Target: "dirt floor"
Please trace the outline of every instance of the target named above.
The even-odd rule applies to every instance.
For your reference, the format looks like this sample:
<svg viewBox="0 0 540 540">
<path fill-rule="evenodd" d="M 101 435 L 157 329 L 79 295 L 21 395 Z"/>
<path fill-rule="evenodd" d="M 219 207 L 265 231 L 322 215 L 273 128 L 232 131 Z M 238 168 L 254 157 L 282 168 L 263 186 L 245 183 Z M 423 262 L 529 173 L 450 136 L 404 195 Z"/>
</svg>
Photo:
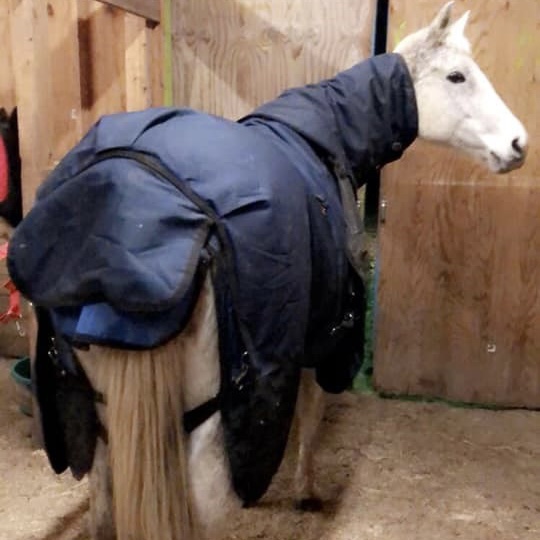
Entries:
<svg viewBox="0 0 540 540">
<path fill-rule="evenodd" d="M 386 400 L 374 396 L 346 394 L 333 400 L 328 408 L 318 455 L 319 487 L 325 502 L 325 510 L 318 514 L 301 513 L 292 508 L 290 484 L 291 466 L 287 460 L 269 492 L 257 508 L 243 511 L 232 524 L 227 540 L 354 540 L 447 540 L 459 538 L 470 540 L 537 540 L 540 535 L 540 413 L 521 411 L 492 411 L 452 408 L 445 405 Z M 0 540 L 86 540 L 85 523 L 87 504 L 87 484 L 74 482 L 68 475 L 56 477 L 49 469 L 43 452 L 34 449 L 30 435 L 31 420 L 18 411 L 14 386 L 8 376 L 12 361 L 0 360 Z"/>
</svg>

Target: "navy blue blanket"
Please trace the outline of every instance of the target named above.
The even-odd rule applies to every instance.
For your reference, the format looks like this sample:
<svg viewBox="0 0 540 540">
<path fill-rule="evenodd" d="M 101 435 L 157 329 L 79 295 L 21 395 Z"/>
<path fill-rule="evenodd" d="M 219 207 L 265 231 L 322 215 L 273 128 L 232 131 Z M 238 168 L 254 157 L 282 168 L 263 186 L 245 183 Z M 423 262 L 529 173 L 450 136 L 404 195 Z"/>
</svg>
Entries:
<svg viewBox="0 0 540 540">
<path fill-rule="evenodd" d="M 36 205 L 18 229 L 10 246 L 8 263 L 11 276 L 23 294 L 41 306 L 52 308 L 66 335 L 80 341 L 116 344 L 131 347 L 152 347 L 170 338 L 181 328 L 189 311 L 193 281 L 203 250 L 215 233 L 210 219 L 173 186 L 130 159 L 95 160 L 111 149 L 128 149 L 155 157 L 211 206 L 224 225 L 231 242 L 240 289 L 237 311 L 251 330 L 257 350 L 269 349 L 278 359 L 302 355 L 310 317 L 320 320 L 315 333 L 328 330 L 340 322 L 340 300 L 347 267 L 344 248 L 346 230 L 334 171 L 325 158 L 339 162 L 354 183 L 358 170 L 380 166 L 400 156 L 416 135 L 416 113 L 413 88 L 401 57 L 391 54 L 372 58 L 321 84 L 288 91 L 238 123 L 185 109 L 158 109 L 104 117 L 64 159 L 39 189 Z"/>
<path fill-rule="evenodd" d="M 14 282 L 24 295 L 50 312 L 57 331 L 73 344 L 99 343 L 132 348 L 150 348 L 165 342 L 184 328 L 203 276 L 211 270 L 216 288 L 222 360 L 227 357 L 226 378 L 236 381 L 246 372 L 252 371 L 250 403 L 264 401 L 262 417 L 250 418 L 250 444 L 263 444 L 260 449 L 247 448 L 236 461 L 249 469 L 254 464 L 245 454 L 260 456 L 273 438 L 282 453 L 294 402 L 299 366 L 317 367 L 321 384 L 329 391 L 342 391 L 350 382 L 363 351 L 363 289 L 350 239 L 358 232 L 350 209 L 364 173 L 398 158 L 417 135 L 417 110 L 412 82 L 403 59 L 395 53 L 373 57 L 325 82 L 291 90 L 237 122 L 186 109 L 163 108 L 103 117 L 55 169 L 39 189 L 35 205 L 13 234 L 8 256 L 8 268 Z M 225 421 L 236 433 L 246 432 L 244 413 L 226 415 Z M 266 476 L 258 486 L 244 486 L 244 500 L 257 499 L 267 486 Z M 242 400 L 230 394 L 230 411 Z M 282 454 L 272 460 L 271 469 L 276 469 Z M 286 417 L 285 428 L 275 420 Z"/>
</svg>

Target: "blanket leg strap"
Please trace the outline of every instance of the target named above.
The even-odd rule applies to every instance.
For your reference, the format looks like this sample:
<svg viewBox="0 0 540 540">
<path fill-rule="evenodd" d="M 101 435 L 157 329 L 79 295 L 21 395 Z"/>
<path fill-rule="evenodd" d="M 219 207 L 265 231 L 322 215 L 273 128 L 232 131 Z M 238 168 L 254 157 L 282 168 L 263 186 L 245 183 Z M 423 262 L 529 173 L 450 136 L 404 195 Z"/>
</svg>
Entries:
<svg viewBox="0 0 540 540">
<path fill-rule="evenodd" d="M 184 429 L 187 434 L 191 433 L 207 420 L 220 409 L 220 397 L 219 394 L 202 404 L 191 410 L 186 412 L 183 417 Z"/>
</svg>

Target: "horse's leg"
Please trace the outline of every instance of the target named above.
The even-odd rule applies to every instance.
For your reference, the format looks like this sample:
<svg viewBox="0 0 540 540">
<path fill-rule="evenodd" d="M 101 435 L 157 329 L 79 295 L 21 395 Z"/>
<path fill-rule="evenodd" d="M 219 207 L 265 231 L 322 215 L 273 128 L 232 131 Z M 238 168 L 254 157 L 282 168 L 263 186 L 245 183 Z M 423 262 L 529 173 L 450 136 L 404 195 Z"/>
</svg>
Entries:
<svg viewBox="0 0 540 540">
<path fill-rule="evenodd" d="M 218 411 L 192 432 L 189 437 L 187 446 L 188 476 L 190 491 L 192 516 L 196 519 L 201 538 L 215 540 L 221 536 L 225 518 L 230 519 L 234 512 L 241 508 L 241 504 L 233 489 L 230 474 L 229 463 L 224 447 L 224 438 L 221 420 L 221 415 Z M 199 302 L 200 314 L 192 319 L 185 344 L 184 384 L 184 407 L 186 411 L 192 410 L 217 395 L 220 389 L 220 371 L 218 334 L 214 295 L 210 280 L 206 279 Z"/>
<path fill-rule="evenodd" d="M 89 529 L 92 540 L 117 540 L 114 521 L 112 486 L 112 475 L 109 454 L 109 448 L 101 436 L 97 440 L 93 464 L 89 476 L 90 499 L 89 518 Z M 76 353 L 86 374 L 96 393 L 104 394 L 106 388 L 103 381 L 107 376 L 106 365 L 102 364 L 98 359 L 89 353 L 76 351 Z M 107 426 L 106 407 L 104 403 L 96 403 L 97 413 L 102 426 Z"/>
<path fill-rule="evenodd" d="M 314 370 L 305 370 L 302 373 L 295 415 L 295 421 L 298 439 L 298 448 L 297 463 L 295 475 L 295 491 L 297 507 L 302 510 L 311 511 L 320 510 L 322 503 L 316 493 L 314 477 L 314 456 L 317 437 L 325 406 L 325 394 L 316 381 Z"/>
</svg>

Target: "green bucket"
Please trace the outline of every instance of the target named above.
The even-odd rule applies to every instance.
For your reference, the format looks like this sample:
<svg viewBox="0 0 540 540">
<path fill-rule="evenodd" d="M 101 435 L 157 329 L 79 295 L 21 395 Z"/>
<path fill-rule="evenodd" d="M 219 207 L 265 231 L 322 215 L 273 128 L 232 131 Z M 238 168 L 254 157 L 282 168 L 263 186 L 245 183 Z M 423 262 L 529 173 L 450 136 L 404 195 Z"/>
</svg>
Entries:
<svg viewBox="0 0 540 540">
<path fill-rule="evenodd" d="M 32 416 L 32 391 L 31 368 L 30 357 L 23 357 L 15 362 L 11 370 L 11 376 L 17 387 L 17 398 L 19 406 L 19 410 L 24 414 L 28 416 Z"/>
</svg>

